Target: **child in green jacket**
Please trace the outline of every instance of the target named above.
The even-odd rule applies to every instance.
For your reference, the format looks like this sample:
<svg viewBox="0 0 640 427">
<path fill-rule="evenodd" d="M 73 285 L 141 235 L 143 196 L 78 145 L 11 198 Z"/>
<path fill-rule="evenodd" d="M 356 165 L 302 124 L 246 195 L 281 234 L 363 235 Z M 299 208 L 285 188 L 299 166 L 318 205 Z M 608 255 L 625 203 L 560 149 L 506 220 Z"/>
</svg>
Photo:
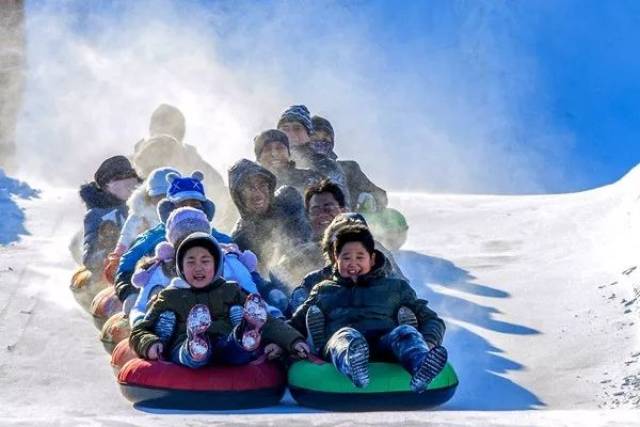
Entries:
<svg viewBox="0 0 640 427">
<path fill-rule="evenodd" d="M 152 360 L 165 358 L 181 365 L 197 368 L 213 363 L 242 365 L 254 360 L 263 352 L 271 359 L 281 355 L 283 348 L 304 358 L 310 349 L 297 331 L 278 319 L 268 316 L 266 304 L 258 294 L 247 294 L 235 282 L 227 282 L 221 277 L 222 253 L 217 241 L 208 233 L 192 233 L 182 242 L 176 252 L 176 268 L 183 281 L 176 280 L 173 284 L 160 292 L 143 320 L 133 328 L 130 338 L 130 343 L 135 352 L 141 357 Z M 232 324 L 230 310 L 242 310 L 242 320 L 236 325 Z"/>
</svg>

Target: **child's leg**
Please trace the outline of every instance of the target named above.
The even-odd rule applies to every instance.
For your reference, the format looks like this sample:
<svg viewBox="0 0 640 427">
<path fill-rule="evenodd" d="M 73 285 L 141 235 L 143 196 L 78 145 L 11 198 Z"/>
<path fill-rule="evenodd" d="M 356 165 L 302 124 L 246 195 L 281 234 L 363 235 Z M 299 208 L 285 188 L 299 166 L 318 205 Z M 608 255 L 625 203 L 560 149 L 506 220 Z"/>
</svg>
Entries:
<svg viewBox="0 0 640 427">
<path fill-rule="evenodd" d="M 210 360 L 212 356 L 212 347 L 206 334 L 206 332 L 210 325 L 212 320 L 207 306 L 200 304 L 192 308 L 187 318 L 187 339 L 175 347 L 172 353 L 172 361 L 179 364 L 193 368 L 198 368 L 207 364 Z"/>
<path fill-rule="evenodd" d="M 369 372 L 368 368 L 369 356 L 369 348 L 366 340 L 360 332 L 350 327 L 344 327 L 334 333 L 328 341 L 325 347 L 325 357 L 331 361 L 339 372 L 351 379 L 355 386 L 360 388 L 368 386 L 369 381 Z"/>
<path fill-rule="evenodd" d="M 154 326 L 154 331 L 155 335 L 157 335 L 161 342 L 165 345 L 169 342 L 175 330 L 176 320 L 176 316 L 174 312 L 170 311 L 163 311 L 159 316 Z"/>
<path fill-rule="evenodd" d="M 242 335 L 239 331 L 240 327 L 236 327 L 228 336 L 219 338 L 214 344 L 214 360 L 223 364 L 236 365 L 243 365 L 257 359 L 261 353 L 260 349 L 249 351 L 244 348 L 238 337 Z"/>
<path fill-rule="evenodd" d="M 425 388 L 445 366 L 447 358 L 446 350 L 442 346 L 437 346 L 430 350 L 421 333 L 413 327 L 408 325 L 400 325 L 384 336 L 380 340 L 380 346 L 384 349 L 390 350 L 407 371 L 412 374 L 411 386 L 414 391 L 422 392 Z"/>
<path fill-rule="evenodd" d="M 307 331 L 312 351 L 317 354 L 323 354 L 326 343 L 325 332 L 325 318 L 323 313 L 317 305 L 311 305 L 306 313 L 305 322 Z"/>
<path fill-rule="evenodd" d="M 268 312 L 268 308 L 266 304 L 259 294 L 250 294 L 246 299 L 243 312 L 243 320 L 238 327 L 241 337 L 241 345 L 248 351 L 253 351 L 259 347 L 261 339 L 261 330 L 267 320 Z"/>
</svg>

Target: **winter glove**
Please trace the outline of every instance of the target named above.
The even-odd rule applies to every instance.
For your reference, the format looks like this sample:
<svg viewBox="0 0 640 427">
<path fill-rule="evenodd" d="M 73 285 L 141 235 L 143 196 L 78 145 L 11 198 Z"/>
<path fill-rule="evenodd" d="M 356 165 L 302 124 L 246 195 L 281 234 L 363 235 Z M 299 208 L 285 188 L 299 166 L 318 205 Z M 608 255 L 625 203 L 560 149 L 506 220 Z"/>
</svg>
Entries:
<svg viewBox="0 0 640 427">
<path fill-rule="evenodd" d="M 239 259 L 249 272 L 253 273 L 257 270 L 257 266 L 258 262 L 257 257 L 251 250 L 245 250 L 239 257 Z"/>
</svg>

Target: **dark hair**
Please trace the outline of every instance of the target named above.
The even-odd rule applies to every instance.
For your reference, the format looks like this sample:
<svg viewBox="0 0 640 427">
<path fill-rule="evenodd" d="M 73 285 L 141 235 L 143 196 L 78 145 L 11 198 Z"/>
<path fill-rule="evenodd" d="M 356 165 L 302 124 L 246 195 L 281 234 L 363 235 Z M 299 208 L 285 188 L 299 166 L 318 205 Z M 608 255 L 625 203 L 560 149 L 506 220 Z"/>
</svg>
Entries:
<svg viewBox="0 0 640 427">
<path fill-rule="evenodd" d="M 327 227 L 326 227 L 322 238 L 321 247 L 323 255 L 328 263 L 333 263 L 335 237 L 338 230 L 344 226 L 357 224 L 362 225 L 368 228 L 366 221 L 361 214 L 352 212 L 345 212 L 337 215 Z"/>
<path fill-rule="evenodd" d="M 309 208 L 310 199 L 315 195 L 323 193 L 331 193 L 341 208 L 345 208 L 345 197 L 343 192 L 337 184 L 333 182 L 328 179 L 323 179 L 318 183 L 309 187 L 305 190 L 304 199 L 305 211 L 308 212 Z"/>
<path fill-rule="evenodd" d="M 373 254 L 375 249 L 375 243 L 372 234 L 366 226 L 359 224 L 350 224 L 338 229 L 335 234 L 334 250 L 336 254 L 339 254 L 340 252 L 347 243 L 356 242 L 361 242 L 369 254 Z"/>
</svg>

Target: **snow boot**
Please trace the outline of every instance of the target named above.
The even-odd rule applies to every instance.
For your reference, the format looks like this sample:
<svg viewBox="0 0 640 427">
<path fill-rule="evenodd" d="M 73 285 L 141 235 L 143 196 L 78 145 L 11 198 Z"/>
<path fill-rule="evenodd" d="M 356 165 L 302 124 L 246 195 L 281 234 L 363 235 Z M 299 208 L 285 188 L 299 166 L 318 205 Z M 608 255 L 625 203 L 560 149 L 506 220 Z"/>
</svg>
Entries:
<svg viewBox="0 0 640 427">
<path fill-rule="evenodd" d="M 414 392 L 421 393 L 425 391 L 428 385 L 442 370 L 446 364 L 447 360 L 447 352 L 445 348 L 441 346 L 436 346 L 428 352 L 425 358 L 413 375 L 410 384 L 411 388 Z"/>
<path fill-rule="evenodd" d="M 247 298 L 245 303 L 243 312 L 244 326 L 241 340 L 241 344 L 244 349 L 248 351 L 254 351 L 259 347 L 261 339 L 261 330 L 267 320 L 267 306 L 266 304 L 259 294 L 250 294 Z"/>
<path fill-rule="evenodd" d="M 365 388 L 369 383 L 369 347 L 367 342 L 363 337 L 359 337 L 352 340 L 349 344 L 347 351 L 347 358 L 350 371 L 350 378 L 354 385 L 359 388 Z"/>
<path fill-rule="evenodd" d="M 412 310 L 405 306 L 401 306 L 398 311 L 397 315 L 397 319 L 398 325 L 408 325 L 413 327 L 417 329 L 418 327 L 418 321 L 416 316 Z"/>
<path fill-rule="evenodd" d="M 165 344 L 169 342 L 175 330 L 176 320 L 176 314 L 172 311 L 164 311 L 160 313 L 160 314 L 155 324 L 154 329 L 154 333 L 157 335 L 161 342 Z"/>
<path fill-rule="evenodd" d="M 208 307 L 202 304 L 198 304 L 191 309 L 187 318 L 187 346 L 189 354 L 195 362 L 201 362 L 207 358 L 210 352 L 210 345 L 207 337 L 203 335 L 208 329 L 212 321 Z"/>
<path fill-rule="evenodd" d="M 324 315 L 317 305 L 311 305 L 307 311 L 305 320 L 311 347 L 313 352 L 317 354 L 322 354 L 326 342 L 325 333 L 325 320 Z"/>
</svg>

